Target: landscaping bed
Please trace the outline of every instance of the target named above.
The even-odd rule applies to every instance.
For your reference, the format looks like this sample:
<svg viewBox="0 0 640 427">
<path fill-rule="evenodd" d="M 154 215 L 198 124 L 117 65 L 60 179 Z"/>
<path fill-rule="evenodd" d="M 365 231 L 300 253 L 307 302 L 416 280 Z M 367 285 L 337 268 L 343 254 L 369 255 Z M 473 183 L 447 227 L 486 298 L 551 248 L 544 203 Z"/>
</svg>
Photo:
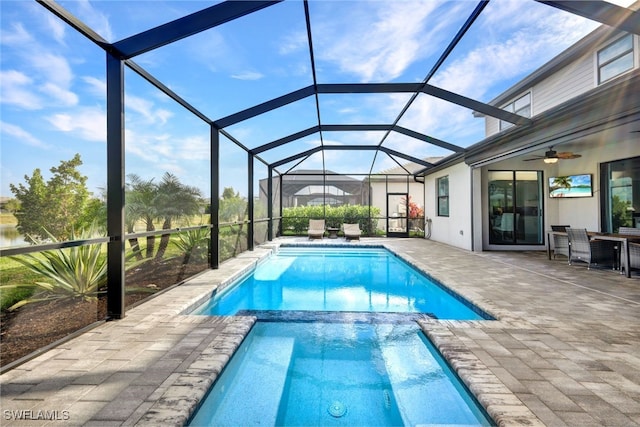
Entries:
<svg viewBox="0 0 640 427">
<path fill-rule="evenodd" d="M 77 299 L 66 299 L 28 304 L 13 311 L 1 311 L 0 316 L 0 366 L 4 366 L 75 332 L 95 322 L 105 319 L 107 315 L 106 298 L 102 296 L 96 301 L 88 301 Z M 150 260 L 138 265 L 126 273 L 126 283 L 125 306 L 130 307 L 141 302 L 161 290 L 166 289 L 208 268 L 207 262 L 192 263 L 184 266 L 181 257 L 160 260 Z"/>
</svg>

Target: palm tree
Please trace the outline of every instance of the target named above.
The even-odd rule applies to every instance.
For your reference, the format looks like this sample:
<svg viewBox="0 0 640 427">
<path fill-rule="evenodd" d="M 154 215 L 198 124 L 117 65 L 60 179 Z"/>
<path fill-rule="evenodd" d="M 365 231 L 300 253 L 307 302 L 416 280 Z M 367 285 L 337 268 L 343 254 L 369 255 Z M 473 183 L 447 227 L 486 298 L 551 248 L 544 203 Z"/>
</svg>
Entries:
<svg viewBox="0 0 640 427">
<path fill-rule="evenodd" d="M 557 188 L 571 188 L 572 184 L 572 180 L 571 177 L 567 176 L 560 176 L 562 177 L 558 177 L 554 178 L 552 185 L 554 189 Z"/>
<path fill-rule="evenodd" d="M 135 224 L 138 220 L 142 220 L 146 226 L 146 231 L 155 231 L 154 219 L 158 217 L 155 201 L 158 192 L 156 184 L 153 182 L 153 178 L 149 180 L 144 180 L 135 174 L 128 174 L 129 182 L 127 186 L 125 220 L 128 233 L 133 233 Z M 155 244 L 155 236 L 147 236 L 146 258 L 152 258 Z M 137 238 L 131 238 L 129 242 L 138 260 L 142 259 Z"/>
<path fill-rule="evenodd" d="M 159 217 L 164 219 L 162 229 L 165 230 L 172 228 L 172 220 L 185 216 L 197 214 L 199 210 L 202 196 L 201 192 L 198 188 L 182 184 L 176 176 L 166 171 L 157 187 L 157 195 L 155 200 L 155 204 Z M 164 255 L 169 243 L 170 234 L 163 234 L 156 255 L 156 259 L 161 259 Z"/>
</svg>

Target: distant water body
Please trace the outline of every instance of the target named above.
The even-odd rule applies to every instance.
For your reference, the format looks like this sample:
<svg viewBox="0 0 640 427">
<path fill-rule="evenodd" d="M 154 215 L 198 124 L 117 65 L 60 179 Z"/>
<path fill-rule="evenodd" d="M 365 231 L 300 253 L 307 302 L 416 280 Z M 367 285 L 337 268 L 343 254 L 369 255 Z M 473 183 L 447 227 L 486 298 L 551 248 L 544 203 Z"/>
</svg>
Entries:
<svg viewBox="0 0 640 427">
<path fill-rule="evenodd" d="M 15 225 L 11 224 L 0 224 L 0 247 L 4 248 L 18 246 L 24 246 L 29 244 L 25 240 L 25 236 L 19 233 Z"/>
</svg>

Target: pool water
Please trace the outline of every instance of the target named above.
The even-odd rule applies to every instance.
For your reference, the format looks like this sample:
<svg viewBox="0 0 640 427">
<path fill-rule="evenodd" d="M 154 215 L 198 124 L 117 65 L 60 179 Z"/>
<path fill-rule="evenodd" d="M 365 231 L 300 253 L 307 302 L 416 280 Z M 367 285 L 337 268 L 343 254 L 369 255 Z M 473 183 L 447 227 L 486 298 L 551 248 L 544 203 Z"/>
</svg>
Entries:
<svg viewBox="0 0 640 427">
<path fill-rule="evenodd" d="M 411 266 L 384 248 L 323 247 L 281 247 L 279 251 L 257 266 L 251 274 L 228 287 L 195 310 L 193 314 L 214 315 L 233 315 L 243 310 L 359 312 L 398 313 L 425 313 L 434 318 L 465 320 L 487 319 L 491 317 Z"/>
<path fill-rule="evenodd" d="M 192 426 L 240 426 L 267 425 L 290 426 L 385 426 L 425 424 L 479 426 L 492 425 L 490 420 L 437 353 L 415 323 L 377 324 L 359 323 L 257 322 L 188 424 Z"/>
</svg>

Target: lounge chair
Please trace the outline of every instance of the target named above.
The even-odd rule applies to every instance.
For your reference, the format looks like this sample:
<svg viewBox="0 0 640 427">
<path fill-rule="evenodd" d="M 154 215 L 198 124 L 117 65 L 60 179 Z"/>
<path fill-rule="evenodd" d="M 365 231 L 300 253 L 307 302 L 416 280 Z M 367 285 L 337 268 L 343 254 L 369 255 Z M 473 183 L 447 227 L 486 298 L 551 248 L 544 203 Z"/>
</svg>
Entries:
<svg viewBox="0 0 640 427">
<path fill-rule="evenodd" d="M 325 219 L 316 220 L 318 219 L 309 219 L 308 235 L 310 239 L 314 238 L 318 238 L 322 239 L 324 237 L 325 229 Z"/>
<path fill-rule="evenodd" d="M 586 229 L 566 228 L 568 235 L 570 247 L 569 265 L 574 261 L 579 261 L 587 263 L 589 270 L 592 264 L 603 264 L 614 265 L 615 242 L 602 240 L 590 240 L 588 235 Z"/>
<path fill-rule="evenodd" d="M 347 223 L 343 224 L 343 230 L 345 237 L 345 239 L 350 240 L 355 239 L 359 240 L 361 235 L 361 231 L 359 227 L 359 224 L 355 223 L 356 224 L 345 224 Z"/>
</svg>

